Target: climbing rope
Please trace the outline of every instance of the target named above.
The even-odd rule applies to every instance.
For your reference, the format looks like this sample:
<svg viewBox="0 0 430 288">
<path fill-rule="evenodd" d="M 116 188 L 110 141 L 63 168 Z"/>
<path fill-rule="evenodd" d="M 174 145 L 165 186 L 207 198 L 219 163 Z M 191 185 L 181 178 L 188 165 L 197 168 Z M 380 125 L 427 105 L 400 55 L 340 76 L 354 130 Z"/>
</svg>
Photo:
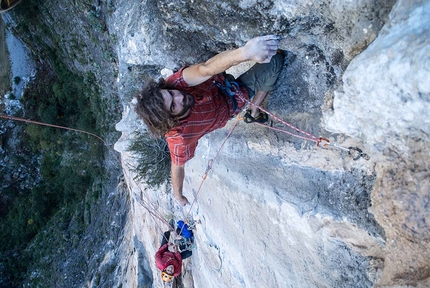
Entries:
<svg viewBox="0 0 430 288">
<path fill-rule="evenodd" d="M 299 135 L 283 129 L 278 128 L 262 123 L 254 122 L 254 123 L 272 130 L 281 132 L 292 136 L 298 138 L 306 140 L 315 142 L 318 147 L 326 147 L 330 146 L 348 152 L 348 154 L 352 156 L 354 161 L 362 158 L 369 161 L 370 157 L 359 148 L 357 147 L 350 147 L 346 148 L 336 143 L 332 143 L 326 138 L 322 137 L 318 137 L 310 133 L 300 129 L 287 122 L 283 120 L 266 110 L 260 106 L 253 103 L 247 99 L 240 95 L 238 95 L 242 100 L 251 105 L 256 107 L 281 123 L 289 127 L 299 133 L 306 136 Z"/>
<path fill-rule="evenodd" d="M 248 106 L 251 105 L 256 107 L 281 123 L 292 129 L 298 133 L 294 133 L 287 130 L 273 127 L 266 124 L 255 122 L 257 124 L 265 127 L 272 130 L 282 132 L 297 138 L 315 142 L 318 147 L 324 147 L 331 146 L 347 151 L 351 155 L 353 155 L 353 159 L 356 160 L 362 157 L 367 160 L 370 158 L 358 148 L 354 147 L 345 148 L 335 143 L 331 143 L 327 138 L 318 137 L 298 128 L 287 122 L 279 118 L 263 108 L 253 103 L 244 97 L 243 93 L 236 93 L 244 86 L 240 82 L 230 81 L 226 76 L 224 83 L 217 81 L 212 82 L 219 88 L 222 93 L 230 98 L 233 105 L 233 111 L 236 111 L 237 106 L 237 102 L 235 99 L 236 95 L 241 101 L 246 102 Z M 242 120 L 241 116 L 238 116 L 240 121 Z M 323 142 L 323 146 L 319 145 Z"/>
<path fill-rule="evenodd" d="M 214 158 L 208 161 L 208 165 L 204 174 L 203 177 L 202 181 L 197 191 L 193 201 L 191 205 L 188 213 L 186 217 L 187 220 L 188 218 L 188 217 L 195 202 L 199 193 L 200 193 L 203 183 L 206 179 L 214 163 L 218 157 L 220 153 L 226 142 L 233 132 L 234 130 L 237 126 L 240 120 L 238 119 L 231 129 L 228 134 L 225 138 L 217 152 Z"/>
<path fill-rule="evenodd" d="M 253 122 L 259 125 L 275 131 L 277 131 L 288 134 L 294 137 L 306 140 L 315 142 L 318 147 L 321 140 L 322 139 L 310 133 L 300 129 L 285 121 L 274 115 L 268 111 L 261 107 L 244 98 L 241 99 L 251 105 L 255 106 L 262 111 L 266 113 L 281 123 L 289 127 L 299 133 L 304 135 L 306 136 L 298 135 L 286 130 L 270 126 L 266 124 L 263 123 Z M 243 119 L 239 116 L 241 120 Z"/>
<path fill-rule="evenodd" d="M 119 163 L 121 162 L 119 158 L 118 153 L 114 151 L 113 147 L 109 146 L 104 139 L 97 135 L 93 133 L 78 129 L 63 126 L 51 124 L 23 118 L 0 114 L 0 118 L 27 123 L 32 124 L 49 127 L 67 130 L 85 134 L 92 136 L 101 141 L 108 150 L 108 151 L 113 158 Z"/>
<path fill-rule="evenodd" d="M 221 151 L 229 137 L 230 137 L 240 121 L 240 119 L 238 119 L 228 133 L 218 150 L 214 158 L 208 161 L 208 165 L 202 178 L 202 180 L 199 186 L 192 202 L 184 220 L 186 224 L 190 223 L 189 217 L 191 213 L 192 208 L 195 203 L 203 185 L 204 181 L 206 180 L 209 173 L 212 168 L 214 163 L 218 157 Z M 181 228 L 181 234 L 183 229 L 185 225 Z"/>
<path fill-rule="evenodd" d="M 169 238 L 167 240 L 163 232 L 164 231 L 159 224 L 159 222 L 163 223 L 167 225 L 169 230 L 174 231 L 175 229 L 165 218 L 158 210 L 158 208 L 155 204 L 148 200 L 146 199 L 149 199 L 148 194 L 145 200 L 145 193 L 141 190 L 139 186 L 130 175 L 127 174 L 125 170 L 124 169 L 124 173 L 128 180 L 133 182 L 135 187 L 136 187 L 140 190 L 141 194 L 141 198 L 138 202 L 149 214 L 155 224 L 160 232 L 161 232 L 163 239 L 164 237 L 167 242 L 169 242 Z M 130 185 L 127 185 L 127 188 L 130 195 L 134 195 L 133 194 L 131 190 Z"/>
<path fill-rule="evenodd" d="M 57 128 L 73 131 L 90 135 L 98 139 L 104 143 L 107 147 L 106 141 L 105 143 L 104 139 L 97 135 L 86 131 L 68 127 L 51 124 L 46 123 L 17 117 L 1 114 L 0 113 L 0 118 L 28 123 L 44 126 L 52 127 Z"/>
</svg>

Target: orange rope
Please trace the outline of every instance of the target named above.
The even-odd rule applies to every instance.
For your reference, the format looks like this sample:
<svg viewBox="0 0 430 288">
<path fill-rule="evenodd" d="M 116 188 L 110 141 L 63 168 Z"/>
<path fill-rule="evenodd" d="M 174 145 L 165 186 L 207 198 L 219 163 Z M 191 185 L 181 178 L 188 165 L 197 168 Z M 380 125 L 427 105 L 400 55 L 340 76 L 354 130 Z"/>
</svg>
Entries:
<svg viewBox="0 0 430 288">
<path fill-rule="evenodd" d="M 26 119 L 12 116 L 1 114 L 0 113 L 0 118 L 4 118 L 5 119 L 18 121 L 44 126 L 52 127 L 57 128 L 74 131 L 87 134 L 97 138 L 101 141 L 106 145 L 106 142 L 99 136 L 95 134 L 85 131 L 73 128 L 66 127 L 37 121 L 31 120 Z"/>
<path fill-rule="evenodd" d="M 218 157 L 221 151 L 221 150 L 232 133 L 240 121 L 239 119 L 238 119 L 231 129 L 218 150 L 214 158 L 211 160 L 209 162 L 206 170 L 196 194 L 184 221 L 186 223 L 188 222 L 188 218 L 191 212 L 191 210 L 194 204 L 195 203 L 200 192 L 204 182 L 206 179 L 210 170 L 211 170 L 213 165 L 215 161 Z M 181 230 L 181 234 L 184 227 L 184 225 Z"/>
</svg>

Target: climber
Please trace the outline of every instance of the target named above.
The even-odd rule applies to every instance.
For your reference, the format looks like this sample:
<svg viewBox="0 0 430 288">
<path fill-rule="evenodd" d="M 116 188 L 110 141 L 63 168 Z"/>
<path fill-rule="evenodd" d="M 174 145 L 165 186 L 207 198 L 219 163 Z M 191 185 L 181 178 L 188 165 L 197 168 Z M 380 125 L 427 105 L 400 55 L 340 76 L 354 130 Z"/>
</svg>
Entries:
<svg viewBox="0 0 430 288">
<path fill-rule="evenodd" d="M 206 62 L 184 67 L 166 79 L 158 81 L 150 80 L 137 96 L 136 112 L 143 120 L 151 133 L 157 136 L 165 136 L 169 147 L 172 161 L 171 168 L 171 178 L 175 200 L 183 207 L 189 203 L 187 198 L 183 194 L 183 183 L 185 175 L 184 165 L 188 160 L 192 159 L 200 138 L 213 130 L 224 127 L 229 119 L 239 113 L 246 103 L 243 99 L 251 99 L 255 105 L 260 105 L 274 86 L 283 65 L 283 57 L 281 53 L 277 53 L 280 39 L 277 35 L 268 35 L 251 39 L 242 47 L 215 55 Z M 233 66 L 248 60 L 253 60 L 258 62 L 236 80 L 222 72 Z M 257 122 L 262 123 L 268 121 L 268 115 L 252 104 L 243 119 L 247 123 Z"/>
<path fill-rule="evenodd" d="M 161 244 L 159 249 L 156 253 L 155 257 L 156 263 L 157 268 L 161 270 L 161 279 L 165 282 L 169 282 L 175 277 L 181 275 L 182 264 L 182 260 L 186 259 L 192 255 L 191 247 L 186 244 L 193 242 L 193 233 L 183 221 L 178 221 L 178 225 L 174 234 L 171 229 L 165 232 L 164 232 Z"/>
</svg>

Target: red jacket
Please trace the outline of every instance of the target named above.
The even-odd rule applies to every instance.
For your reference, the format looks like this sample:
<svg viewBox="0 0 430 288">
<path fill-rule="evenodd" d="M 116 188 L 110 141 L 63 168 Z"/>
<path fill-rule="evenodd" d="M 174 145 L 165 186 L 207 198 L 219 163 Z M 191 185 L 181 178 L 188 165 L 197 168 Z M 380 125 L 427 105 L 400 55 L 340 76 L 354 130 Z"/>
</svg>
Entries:
<svg viewBox="0 0 430 288">
<path fill-rule="evenodd" d="M 165 244 L 157 251 L 155 256 L 156 264 L 157 268 L 163 271 L 167 266 L 172 265 L 174 266 L 174 276 L 178 276 L 181 272 L 182 264 L 182 258 L 180 253 L 178 252 L 173 253 L 173 252 L 168 251 L 168 244 Z"/>
</svg>

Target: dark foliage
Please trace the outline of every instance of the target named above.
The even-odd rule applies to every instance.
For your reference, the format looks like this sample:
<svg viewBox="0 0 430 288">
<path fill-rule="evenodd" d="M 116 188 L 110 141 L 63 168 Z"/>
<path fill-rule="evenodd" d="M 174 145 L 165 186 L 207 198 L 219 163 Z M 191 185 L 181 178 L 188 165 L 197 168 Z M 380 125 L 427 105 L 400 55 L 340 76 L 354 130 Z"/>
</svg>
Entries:
<svg viewBox="0 0 430 288">
<path fill-rule="evenodd" d="M 166 182 L 166 181 L 170 181 L 170 168 L 171 162 L 170 153 L 165 138 L 156 138 L 145 132 L 136 132 L 134 140 L 127 150 L 133 152 L 138 162 L 137 166 L 132 170 L 138 174 L 137 179 L 146 181 L 144 182 L 151 187 L 157 187 Z"/>
</svg>

